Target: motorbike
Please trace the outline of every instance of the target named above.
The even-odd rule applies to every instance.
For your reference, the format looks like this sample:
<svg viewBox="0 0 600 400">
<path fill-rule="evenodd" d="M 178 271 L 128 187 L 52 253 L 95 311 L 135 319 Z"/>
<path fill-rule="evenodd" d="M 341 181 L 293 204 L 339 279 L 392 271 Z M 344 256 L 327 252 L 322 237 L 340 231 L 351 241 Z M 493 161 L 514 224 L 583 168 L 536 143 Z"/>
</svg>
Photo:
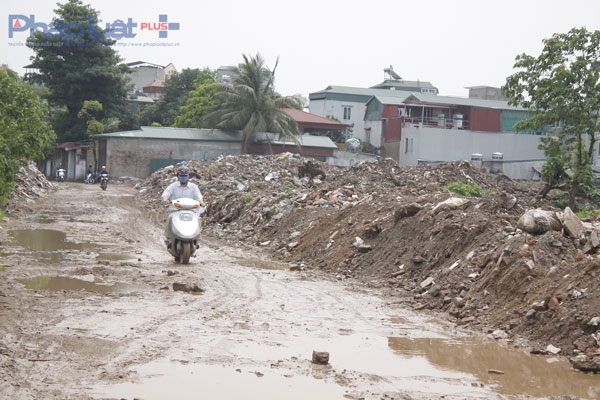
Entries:
<svg viewBox="0 0 600 400">
<path fill-rule="evenodd" d="M 103 191 L 104 189 L 104 192 L 107 188 L 108 182 L 108 174 L 106 173 L 101 173 L 100 176 L 100 185 Z"/>
<path fill-rule="evenodd" d="M 60 182 L 64 182 L 65 174 L 65 169 L 60 168 L 58 169 L 57 170 L 57 181 Z"/>
<path fill-rule="evenodd" d="M 164 233 L 166 238 L 165 242 L 168 251 L 175 259 L 179 264 L 188 264 L 191 256 L 193 256 L 199 247 L 200 229 L 200 223 L 199 216 L 204 210 L 198 201 L 188 198 L 173 199 L 167 209 L 172 211 L 168 218 Z"/>
<path fill-rule="evenodd" d="M 90 184 L 95 184 L 96 182 L 96 178 L 95 174 L 89 172 L 84 180 L 85 183 Z"/>
</svg>

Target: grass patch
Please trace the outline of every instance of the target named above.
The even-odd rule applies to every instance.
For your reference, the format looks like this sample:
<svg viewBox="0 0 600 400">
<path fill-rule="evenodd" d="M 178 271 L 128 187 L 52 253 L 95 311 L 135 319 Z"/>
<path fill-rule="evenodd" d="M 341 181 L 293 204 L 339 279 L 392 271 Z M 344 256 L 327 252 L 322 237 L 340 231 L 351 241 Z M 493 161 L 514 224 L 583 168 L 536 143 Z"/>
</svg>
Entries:
<svg viewBox="0 0 600 400">
<path fill-rule="evenodd" d="M 584 209 L 579 211 L 575 214 L 581 219 L 584 220 L 592 220 L 597 219 L 600 214 L 600 209 L 594 209 L 592 210 L 588 209 Z"/>
<path fill-rule="evenodd" d="M 448 190 L 453 193 L 466 197 L 483 197 L 484 195 L 493 191 L 492 189 L 487 190 L 483 189 L 479 184 L 473 183 L 456 182 L 445 185 L 444 188 Z"/>
</svg>

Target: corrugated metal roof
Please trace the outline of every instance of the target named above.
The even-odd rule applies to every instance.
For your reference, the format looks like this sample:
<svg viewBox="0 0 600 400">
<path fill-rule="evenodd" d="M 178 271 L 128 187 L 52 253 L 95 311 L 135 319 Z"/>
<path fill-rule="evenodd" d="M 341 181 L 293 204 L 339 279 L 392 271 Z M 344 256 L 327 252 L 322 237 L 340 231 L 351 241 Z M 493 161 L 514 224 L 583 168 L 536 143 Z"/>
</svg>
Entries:
<svg viewBox="0 0 600 400">
<path fill-rule="evenodd" d="M 143 126 L 140 130 L 108 133 L 96 136 L 101 137 L 126 138 L 153 139 L 187 140 L 204 141 L 232 141 L 241 142 L 241 132 L 226 131 L 215 129 L 182 128 L 162 127 L 153 127 Z"/>
<path fill-rule="evenodd" d="M 489 100 L 470 98 L 424 94 L 418 93 L 412 93 L 405 99 L 405 104 L 416 101 L 420 103 L 444 105 L 455 105 L 476 107 L 496 109 L 513 110 L 526 110 L 526 109 L 509 105 L 507 101 Z"/>
<path fill-rule="evenodd" d="M 116 138 L 151 139 L 185 140 L 204 141 L 218 141 L 241 142 L 242 139 L 240 131 L 226 131 L 215 129 L 182 128 L 162 127 L 149 127 L 143 126 L 140 130 L 108 133 L 97 135 L 97 137 Z M 333 141 L 327 136 L 321 136 L 303 135 L 298 137 L 299 142 L 304 146 L 310 147 L 329 148 L 336 149 L 337 147 Z M 283 140 L 274 139 L 270 142 L 277 144 L 296 145 L 291 139 Z M 268 134 L 269 137 L 273 137 L 273 134 Z"/>
<path fill-rule="evenodd" d="M 287 114 L 293 118 L 299 125 L 303 123 L 315 123 L 327 125 L 331 125 L 332 128 L 344 128 L 348 127 L 348 125 L 332 119 L 323 117 L 318 115 L 305 112 L 301 110 L 289 107 L 285 107 L 281 109 Z"/>
<path fill-rule="evenodd" d="M 398 97 L 406 97 L 407 93 L 412 93 L 408 91 L 397 90 L 381 89 L 363 88 L 340 86 L 328 86 L 327 88 L 321 91 L 312 93 L 310 94 L 323 93 L 336 93 L 354 95 L 375 96 L 379 95 L 383 96 Z"/>
<path fill-rule="evenodd" d="M 379 95 L 372 97 L 378 100 L 381 104 L 388 105 L 404 105 L 404 100 L 412 93 L 408 92 L 403 96 L 383 96 Z M 370 99 L 369 102 L 371 101 Z"/>
<path fill-rule="evenodd" d="M 379 84 L 372 86 L 372 88 L 390 87 L 396 87 L 401 88 L 403 87 L 408 88 L 435 88 L 430 82 L 424 81 L 394 80 L 387 80 Z"/>
</svg>

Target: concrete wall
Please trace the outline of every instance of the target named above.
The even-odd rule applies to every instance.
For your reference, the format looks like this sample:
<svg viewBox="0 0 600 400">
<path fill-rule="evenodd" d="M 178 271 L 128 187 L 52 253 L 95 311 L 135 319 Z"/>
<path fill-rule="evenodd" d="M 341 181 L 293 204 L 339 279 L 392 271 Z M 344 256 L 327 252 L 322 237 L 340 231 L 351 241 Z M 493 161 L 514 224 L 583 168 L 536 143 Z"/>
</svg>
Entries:
<svg viewBox="0 0 600 400">
<path fill-rule="evenodd" d="M 360 139 L 361 141 L 365 141 L 365 127 L 364 123 L 365 103 L 361 102 L 340 101 L 334 100 L 322 100 L 311 100 L 309 104 L 309 113 L 325 117 L 333 116 L 332 117 L 345 124 L 354 124 L 350 129 L 352 130 L 351 136 Z M 343 120 L 343 113 L 344 107 L 351 107 L 351 120 Z"/>
<path fill-rule="evenodd" d="M 206 160 L 215 158 L 221 155 L 239 155 L 241 151 L 241 142 L 216 142 L 181 140 L 151 139 L 125 138 L 110 138 L 106 143 L 106 165 L 109 172 L 114 179 L 123 176 L 129 176 L 141 178 L 147 178 L 151 173 L 151 160 L 156 159 L 172 159 L 176 162 L 182 160 Z"/>
<path fill-rule="evenodd" d="M 533 175 L 533 166 L 541 166 L 546 158 L 543 152 L 537 148 L 540 142 L 541 136 L 524 134 L 476 132 L 463 130 L 428 128 L 409 126 L 405 126 L 402 131 L 402 137 L 398 159 L 401 166 L 416 165 L 423 162 L 432 163 L 462 160 L 471 160 L 471 154 L 478 153 L 483 155 L 483 167 L 486 162 L 492 162 L 492 154 L 496 152 L 503 153 L 502 169 L 505 174 L 514 179 L 531 179 Z"/>
<path fill-rule="evenodd" d="M 374 146 L 379 147 L 381 146 L 383 133 L 383 120 L 372 121 L 374 120 L 365 120 L 363 129 L 370 129 L 370 141 Z M 361 141 L 365 141 L 366 137 L 364 133 L 363 138 L 359 138 Z M 358 137 L 357 135 L 353 135 L 354 137 Z"/>
</svg>

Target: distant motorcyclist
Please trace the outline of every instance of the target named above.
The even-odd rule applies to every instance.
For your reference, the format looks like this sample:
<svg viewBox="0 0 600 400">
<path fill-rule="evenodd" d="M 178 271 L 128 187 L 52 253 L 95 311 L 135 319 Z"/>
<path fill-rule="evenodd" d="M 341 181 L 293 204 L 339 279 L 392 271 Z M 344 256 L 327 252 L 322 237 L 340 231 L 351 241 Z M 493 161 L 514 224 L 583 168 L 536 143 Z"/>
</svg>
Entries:
<svg viewBox="0 0 600 400">
<path fill-rule="evenodd" d="M 89 165 L 86 172 L 86 180 L 88 180 L 88 182 L 90 178 L 93 174 L 93 170 L 92 165 Z"/>
<path fill-rule="evenodd" d="M 108 182 L 108 173 L 105 166 L 102 166 L 99 176 L 101 187 L 104 190 L 106 190 Z"/>
<path fill-rule="evenodd" d="M 59 164 L 57 169 L 56 172 L 56 177 L 59 182 L 63 182 L 66 174 L 66 172 L 62 165 L 62 164 L 63 163 Z"/>
<path fill-rule="evenodd" d="M 186 166 L 180 166 L 177 170 L 178 181 L 171 184 L 163 191 L 161 197 L 166 206 L 172 200 L 182 198 L 190 198 L 198 201 L 202 207 L 204 204 L 203 197 L 197 185 L 189 181 L 190 169 Z"/>
</svg>

